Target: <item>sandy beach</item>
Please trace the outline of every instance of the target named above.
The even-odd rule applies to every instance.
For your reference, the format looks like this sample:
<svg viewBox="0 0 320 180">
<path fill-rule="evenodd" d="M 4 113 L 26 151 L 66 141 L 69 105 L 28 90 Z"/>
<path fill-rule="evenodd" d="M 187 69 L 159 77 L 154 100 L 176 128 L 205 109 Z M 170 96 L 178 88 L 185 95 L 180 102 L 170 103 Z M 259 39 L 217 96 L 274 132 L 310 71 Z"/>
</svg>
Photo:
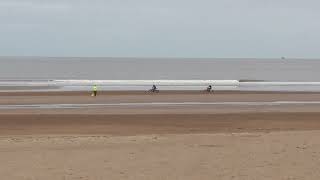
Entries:
<svg viewBox="0 0 320 180">
<path fill-rule="evenodd" d="M 315 102 L 320 101 L 320 93 L 250 92 L 217 92 L 213 94 L 208 94 L 201 92 L 164 92 L 157 94 L 147 94 L 143 92 L 101 92 L 98 97 L 91 97 L 89 92 L 2 93 L 0 95 L 0 162 L 0 176 L 5 179 L 142 179 L 319 179 L 320 175 L 317 170 L 320 156 L 319 152 L 320 144 L 318 140 L 320 133 L 320 103 L 296 103 L 300 102 Z M 102 104 L 102 106 L 95 106 L 76 108 L 41 108 L 43 104 Z M 16 105 L 40 105 L 35 107 L 12 108 Z M 285 102 L 282 104 L 258 104 L 262 102 Z M 258 105 L 243 105 L 254 101 Z M 214 104 L 202 104 L 198 102 L 205 102 Z M 189 104 L 196 101 L 200 104 Z M 173 102 L 177 104 L 165 104 Z"/>
<path fill-rule="evenodd" d="M 320 18 L 320 1 L 286 1 L 212 0 L 199 1 L 165 0 L 158 1 L 142 0 L 95 0 L 0 0 L 0 180 L 320 180 L 320 24 L 315 20 Z"/>
</svg>

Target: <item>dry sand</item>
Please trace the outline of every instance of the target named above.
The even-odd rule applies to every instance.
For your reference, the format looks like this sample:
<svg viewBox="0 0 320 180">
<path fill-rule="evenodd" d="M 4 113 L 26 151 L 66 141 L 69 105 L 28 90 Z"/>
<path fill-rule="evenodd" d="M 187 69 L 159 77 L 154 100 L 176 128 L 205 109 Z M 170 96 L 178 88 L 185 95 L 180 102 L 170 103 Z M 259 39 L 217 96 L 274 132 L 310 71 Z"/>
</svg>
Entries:
<svg viewBox="0 0 320 180">
<path fill-rule="evenodd" d="M 0 110 L 0 177 L 7 180 L 62 179 L 190 179 L 308 179 L 315 180 L 320 178 L 318 168 L 320 164 L 320 117 L 320 105 L 292 105 L 270 106 L 227 106 L 206 106 L 116 107 L 106 107 L 82 109 L 38 109 Z M 67 93 L 0 93 L 0 104 L 89 103 L 148 102 L 213 102 L 236 101 L 320 101 L 320 93 L 255 93 L 219 92 L 214 95 L 190 92 L 176 93 L 167 92 L 154 95 L 141 93 L 104 93 L 97 98 L 93 98 L 82 92 L 73 94 Z"/>
<path fill-rule="evenodd" d="M 108 136 L 104 135 L 96 136 L 38 136 L 0 137 L 0 171 L 1 179 L 11 180 L 16 179 L 24 179 L 28 180 L 39 179 L 53 180 L 62 179 L 96 179 L 100 180 L 109 179 L 132 179 L 136 180 L 153 179 L 159 180 L 166 179 L 201 179 L 205 180 L 218 179 L 226 180 L 233 179 L 249 180 L 254 179 L 299 179 L 318 180 L 320 176 L 319 170 L 320 160 L 320 144 L 319 139 L 320 131 L 302 131 L 295 132 L 254 133 L 200 134 L 176 135 L 152 135 L 130 136 Z"/>
</svg>

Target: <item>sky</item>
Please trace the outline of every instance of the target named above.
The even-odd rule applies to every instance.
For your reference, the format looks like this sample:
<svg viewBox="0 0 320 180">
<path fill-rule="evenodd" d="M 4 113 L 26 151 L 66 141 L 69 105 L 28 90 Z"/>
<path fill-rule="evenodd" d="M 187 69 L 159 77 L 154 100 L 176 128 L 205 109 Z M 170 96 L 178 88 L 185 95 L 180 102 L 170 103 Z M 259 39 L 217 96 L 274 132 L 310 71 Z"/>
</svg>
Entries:
<svg viewBox="0 0 320 180">
<path fill-rule="evenodd" d="M 315 0 L 170 0 L 0 0 L 0 56 L 45 56 L 108 57 L 172 57 L 201 58 L 275 58 L 279 57 L 306 58 L 320 58 L 320 1 Z"/>
</svg>

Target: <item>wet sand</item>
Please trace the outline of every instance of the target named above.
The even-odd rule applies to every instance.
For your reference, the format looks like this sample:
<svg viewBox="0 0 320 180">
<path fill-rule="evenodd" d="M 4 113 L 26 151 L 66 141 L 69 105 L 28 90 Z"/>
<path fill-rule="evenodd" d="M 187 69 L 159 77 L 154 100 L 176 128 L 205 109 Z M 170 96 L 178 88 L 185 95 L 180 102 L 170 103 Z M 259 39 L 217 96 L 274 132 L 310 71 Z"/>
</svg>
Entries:
<svg viewBox="0 0 320 180">
<path fill-rule="evenodd" d="M 288 104 L 284 105 L 258 106 L 222 105 L 171 105 L 151 106 L 147 105 L 139 106 L 117 106 L 78 108 L 54 109 L 0 109 L 0 135 L 9 135 L 56 134 L 97 134 L 120 135 L 160 134 L 191 133 L 239 132 L 264 131 L 303 130 L 320 130 L 320 123 L 319 119 L 320 111 L 320 104 Z M 69 103 L 84 104 L 116 103 L 175 102 L 260 102 L 283 101 L 320 101 L 320 93 L 268 93 L 254 92 L 248 93 L 238 92 L 218 92 L 213 94 L 190 92 L 168 92 L 156 94 L 147 94 L 143 92 L 106 92 L 100 93 L 98 97 L 91 97 L 89 92 L 79 92 L 69 97 L 70 92 L 58 93 L 36 93 L 23 95 L 14 93 L 8 94 L 0 94 L 0 105 L 39 104 Z"/>
<path fill-rule="evenodd" d="M 182 134 L 205 133 L 222 133 L 245 132 L 264 132 L 279 131 L 302 130 L 320 130 L 320 113 L 282 113 L 242 113 L 220 114 L 150 114 L 110 115 L 76 115 L 72 114 L 58 115 L 54 114 L 20 115 L 1 115 L 0 124 L 0 135 L 59 135 L 63 134 L 68 135 L 86 135 L 90 134 L 121 135 L 136 135 L 159 134 Z"/>
<path fill-rule="evenodd" d="M 101 107 L 66 109 L 0 109 L 0 176 L 5 179 L 151 179 L 305 179 L 318 180 L 320 176 L 317 170 L 320 163 L 320 144 L 318 140 L 320 133 L 320 105 L 289 104 L 270 106 L 209 105 L 171 106 Z M 218 92 L 214 94 L 210 94 L 191 92 L 167 92 L 156 94 L 146 94 L 142 92 L 124 92 L 116 93 L 108 92 L 100 93 L 98 97 L 92 97 L 86 92 L 80 92 L 70 95 L 70 91 L 57 93 L 0 93 L 0 105 L 72 103 L 84 103 L 163 102 L 232 102 L 307 101 L 320 101 L 320 93 L 234 92 Z"/>
</svg>

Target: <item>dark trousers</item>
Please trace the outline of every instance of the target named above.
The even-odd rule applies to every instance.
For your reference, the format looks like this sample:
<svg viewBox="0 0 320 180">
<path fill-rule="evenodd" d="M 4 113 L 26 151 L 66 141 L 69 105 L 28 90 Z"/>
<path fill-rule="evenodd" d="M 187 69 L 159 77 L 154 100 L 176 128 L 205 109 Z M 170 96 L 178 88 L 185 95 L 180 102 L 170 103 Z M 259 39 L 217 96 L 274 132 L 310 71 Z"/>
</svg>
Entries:
<svg viewBox="0 0 320 180">
<path fill-rule="evenodd" d="M 94 96 L 97 96 L 97 91 L 93 91 Z"/>
</svg>

